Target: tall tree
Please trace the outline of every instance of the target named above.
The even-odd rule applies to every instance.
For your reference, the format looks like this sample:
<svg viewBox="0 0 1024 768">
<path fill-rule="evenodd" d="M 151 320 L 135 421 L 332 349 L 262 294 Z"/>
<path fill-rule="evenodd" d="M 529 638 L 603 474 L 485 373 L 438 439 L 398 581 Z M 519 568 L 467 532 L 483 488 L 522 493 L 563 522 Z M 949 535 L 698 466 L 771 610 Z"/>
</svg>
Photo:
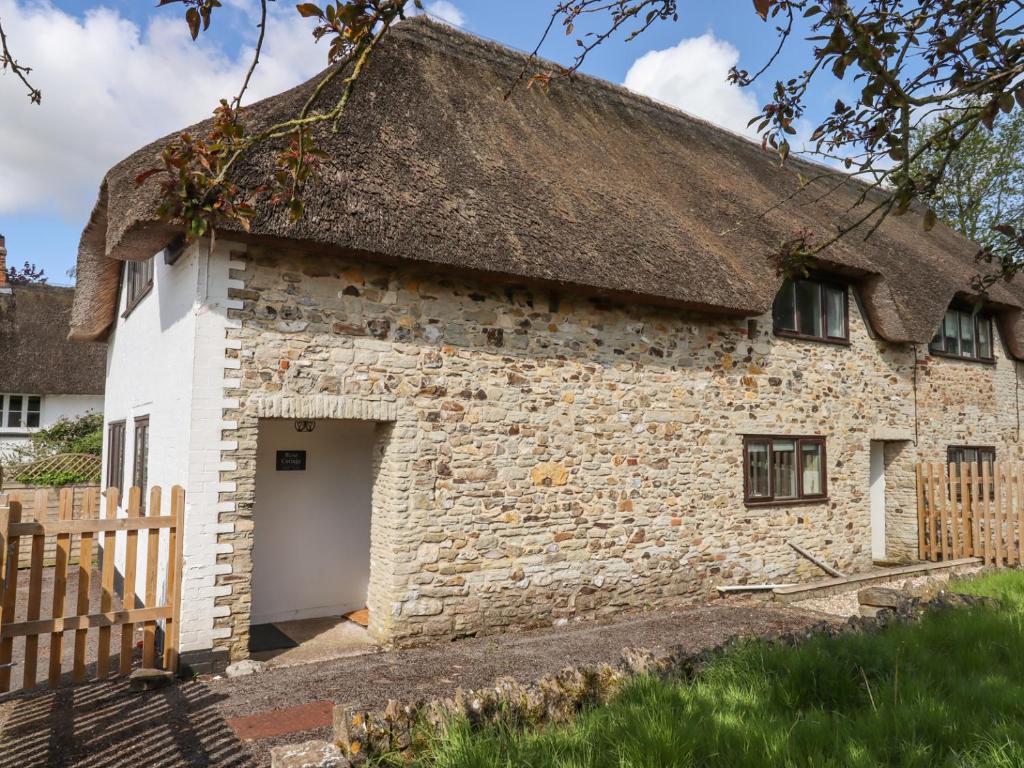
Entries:
<svg viewBox="0 0 1024 768">
<path fill-rule="evenodd" d="M 997 119 L 991 131 L 977 131 L 966 138 L 951 158 L 940 182 L 926 201 L 939 218 L 972 240 L 989 249 L 1000 247 L 1000 236 L 992 227 L 1002 224 L 1024 231 L 1024 109 Z M 912 150 L 918 158 L 914 164 L 913 176 L 923 178 L 936 175 L 943 160 L 941 153 L 933 148 L 917 154 L 922 147 L 933 147 L 937 137 L 944 129 L 944 118 L 941 117 L 920 127 L 912 143 Z"/>
</svg>

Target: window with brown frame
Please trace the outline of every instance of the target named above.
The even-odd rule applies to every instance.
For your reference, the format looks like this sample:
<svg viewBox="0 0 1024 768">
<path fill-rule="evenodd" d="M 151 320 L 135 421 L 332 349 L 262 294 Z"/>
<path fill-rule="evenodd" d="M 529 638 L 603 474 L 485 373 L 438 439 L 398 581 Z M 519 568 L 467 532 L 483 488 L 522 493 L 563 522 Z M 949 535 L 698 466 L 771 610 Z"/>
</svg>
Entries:
<svg viewBox="0 0 1024 768">
<path fill-rule="evenodd" d="M 990 362 L 994 361 L 992 324 L 991 316 L 966 309 L 950 308 L 945 314 L 939 330 L 929 345 L 930 352 L 936 355 L 971 360 Z"/>
<path fill-rule="evenodd" d="M 113 487 L 123 491 L 124 468 L 125 458 L 125 434 L 126 426 L 124 421 L 110 422 L 107 428 L 107 464 L 106 483 L 108 488 Z"/>
<path fill-rule="evenodd" d="M 847 343 L 849 339 L 849 301 L 847 285 L 820 279 L 798 279 L 786 281 L 776 297 L 773 307 L 773 322 L 775 335 L 838 343 Z"/>
<path fill-rule="evenodd" d="M 819 501 L 827 498 L 825 437 L 746 436 L 743 443 L 744 457 L 744 489 L 745 501 L 748 505 L 765 504 L 782 504 L 807 501 Z"/>
<path fill-rule="evenodd" d="M 992 446 L 973 446 L 961 445 L 961 446 L 947 446 L 947 464 L 956 464 L 958 475 L 960 471 L 960 465 L 964 463 L 975 465 L 979 484 L 983 475 L 983 468 L 987 465 L 989 478 L 989 498 L 994 494 L 994 484 L 995 480 L 994 465 L 996 458 L 996 449 Z M 960 498 L 960 487 L 956 486 L 955 490 L 956 498 Z"/>
<path fill-rule="evenodd" d="M 149 432 L 149 416 L 135 418 L 134 426 L 133 465 L 132 484 L 140 489 L 142 500 L 141 507 L 145 509 L 148 474 Z"/>
<path fill-rule="evenodd" d="M 124 275 L 126 295 L 126 307 L 123 316 L 127 316 L 134 308 L 150 291 L 153 285 L 154 259 L 151 257 L 141 261 L 128 261 L 125 265 Z"/>
</svg>

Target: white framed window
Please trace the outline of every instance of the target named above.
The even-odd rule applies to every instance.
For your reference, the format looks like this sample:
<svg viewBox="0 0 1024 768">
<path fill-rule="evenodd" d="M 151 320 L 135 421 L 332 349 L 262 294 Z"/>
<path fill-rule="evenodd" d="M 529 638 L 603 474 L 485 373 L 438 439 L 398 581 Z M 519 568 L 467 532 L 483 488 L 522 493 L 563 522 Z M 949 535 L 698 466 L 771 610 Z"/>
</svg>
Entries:
<svg viewBox="0 0 1024 768">
<path fill-rule="evenodd" d="M 36 429 L 40 427 L 42 395 L 19 394 L 11 393 L 9 394 L 0 394 L 0 431 Z"/>
</svg>

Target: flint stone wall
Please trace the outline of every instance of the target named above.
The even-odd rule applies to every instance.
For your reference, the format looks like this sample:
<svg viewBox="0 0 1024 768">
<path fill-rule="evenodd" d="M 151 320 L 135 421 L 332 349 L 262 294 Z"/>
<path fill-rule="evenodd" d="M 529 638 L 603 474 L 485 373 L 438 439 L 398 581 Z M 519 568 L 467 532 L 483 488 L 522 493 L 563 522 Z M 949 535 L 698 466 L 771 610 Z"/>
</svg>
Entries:
<svg viewBox="0 0 1024 768">
<path fill-rule="evenodd" d="M 678 309 L 629 304 L 327 256 L 249 245 L 232 297 L 242 302 L 227 338 L 238 349 L 240 386 L 225 391 L 240 407 L 225 412 L 225 462 L 222 522 L 234 524 L 217 538 L 230 594 L 217 596 L 224 646 L 236 660 L 247 655 L 256 444 L 259 418 L 277 414 L 369 418 L 381 423 L 374 473 L 370 632 L 383 643 L 400 645 L 704 599 L 720 584 L 800 580 L 821 576 L 785 544 L 791 539 L 845 572 L 870 567 L 869 441 L 889 439 L 887 517 L 894 555 L 915 558 L 917 535 L 913 489 L 904 487 L 918 456 L 943 461 L 949 434 L 1016 451 L 1015 367 L 1000 348 L 996 367 L 934 359 L 910 345 L 894 345 L 874 337 L 851 290 L 849 346 L 775 338 L 768 315 L 751 320 L 704 316 Z M 743 504 L 743 434 L 826 435 L 829 501 L 793 506 L 748 507 Z"/>
</svg>

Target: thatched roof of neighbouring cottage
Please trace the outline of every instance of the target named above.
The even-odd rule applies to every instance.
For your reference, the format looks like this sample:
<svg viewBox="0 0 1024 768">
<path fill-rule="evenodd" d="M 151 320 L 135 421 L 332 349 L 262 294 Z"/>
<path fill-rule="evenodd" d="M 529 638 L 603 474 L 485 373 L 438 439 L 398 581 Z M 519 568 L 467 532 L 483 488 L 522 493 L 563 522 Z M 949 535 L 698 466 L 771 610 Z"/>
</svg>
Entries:
<svg viewBox="0 0 1024 768">
<path fill-rule="evenodd" d="M 106 367 L 106 345 L 71 341 L 68 336 L 74 292 L 72 288 L 33 284 L 10 286 L 10 293 L 0 291 L 0 392 L 50 395 L 56 394 L 103 395 Z"/>
<path fill-rule="evenodd" d="M 780 169 L 776 157 L 755 143 L 609 83 L 586 77 L 554 83 L 549 90 L 518 88 L 508 101 L 503 97 L 524 66 L 525 55 L 422 18 L 399 24 L 376 52 L 335 134 L 325 126 L 320 141 L 330 154 L 322 183 L 307 196 L 305 218 L 293 224 L 284 209 L 261 204 L 250 233 L 231 233 L 240 240 L 272 238 L 374 258 L 401 259 L 535 283 L 737 315 L 768 312 L 781 281 L 768 257 L 800 230 L 827 237 L 839 222 L 857 220 L 865 208 L 855 206 L 862 187 L 841 175 L 797 160 Z M 953 296 L 971 285 L 976 247 L 941 224 L 926 234 L 917 214 L 889 218 L 869 240 L 850 235 L 828 250 L 823 261 L 857 281 L 874 328 L 889 341 L 928 342 Z M 178 232 L 153 217 L 158 183 L 135 187 L 135 175 L 152 166 L 166 138 L 140 150 L 110 170 L 81 241 L 73 332 L 79 338 L 103 338 L 114 319 L 120 260 L 144 259 L 167 245 Z M 989 292 L 1014 355 L 1024 358 L 1024 289 L 1000 283 Z M 318 80 L 252 105 L 248 116 L 255 127 L 295 115 Z M 255 152 L 238 166 L 238 181 L 255 185 L 270 177 L 272 152 Z M 826 176 L 784 203 L 802 177 Z M 323 104 L 333 103 L 341 86 L 338 81 L 323 94 Z"/>
</svg>

